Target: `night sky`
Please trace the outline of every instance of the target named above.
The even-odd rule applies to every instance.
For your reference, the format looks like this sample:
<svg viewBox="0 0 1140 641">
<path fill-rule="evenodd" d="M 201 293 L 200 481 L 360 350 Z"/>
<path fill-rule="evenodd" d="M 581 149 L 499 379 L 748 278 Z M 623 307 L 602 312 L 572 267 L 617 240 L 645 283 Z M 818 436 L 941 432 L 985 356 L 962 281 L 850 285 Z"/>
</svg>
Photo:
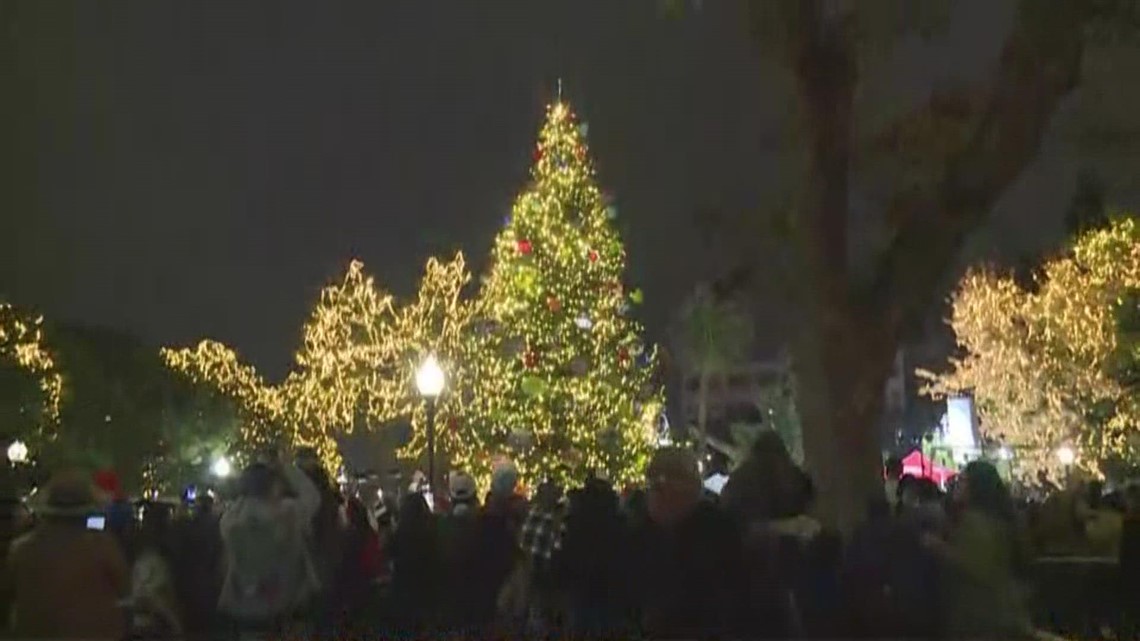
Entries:
<svg viewBox="0 0 1140 641">
<path fill-rule="evenodd" d="M 765 89 L 760 54 L 752 47 L 733 1 L 705 2 L 702 13 L 679 20 L 663 18 L 657 0 L 525 2 L 169 2 L 154 0 L 73 3 L 3 0 L 4 65 L 0 80 L 5 147 L 0 234 L 0 297 L 41 309 L 50 319 L 126 329 L 151 344 L 185 344 L 210 336 L 234 346 L 258 367 L 279 375 L 289 364 L 302 322 L 320 287 L 358 256 L 382 284 L 400 295 L 410 295 L 426 257 L 462 249 L 479 268 L 506 213 L 526 182 L 537 126 L 561 76 L 565 95 L 590 127 L 590 142 L 603 189 L 615 195 L 630 256 L 629 282 L 644 285 L 647 300 L 640 314 L 658 340 L 687 290 L 716 268 L 715 254 L 699 247 L 694 214 L 708 209 L 759 210 L 777 173 L 772 148 L 785 102 Z M 986 68 L 1000 46 L 1001 20 L 975 25 L 966 16 L 943 48 L 920 55 L 904 51 L 891 73 L 907 95 L 922 97 L 932 70 Z M 1018 193 L 1039 203 L 1065 200 L 1038 187 L 1067 190 L 1072 167 L 1039 162 Z M 1006 206 L 987 237 L 1024 242 L 1015 206 Z M 960 3 L 976 15 L 985 0 Z M 958 32 L 982 45 L 958 46 Z"/>
</svg>

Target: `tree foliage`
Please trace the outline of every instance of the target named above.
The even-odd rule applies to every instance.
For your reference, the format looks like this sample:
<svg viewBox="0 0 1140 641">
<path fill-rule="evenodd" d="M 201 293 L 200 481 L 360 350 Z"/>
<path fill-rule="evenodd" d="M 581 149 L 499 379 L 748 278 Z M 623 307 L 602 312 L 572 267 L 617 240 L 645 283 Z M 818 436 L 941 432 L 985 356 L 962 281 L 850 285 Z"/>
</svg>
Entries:
<svg viewBox="0 0 1140 641">
<path fill-rule="evenodd" d="M 1122 460 L 1134 461 L 1140 452 L 1140 403 L 1137 396 L 1140 314 L 1140 225 L 1131 217 L 1115 217 L 1107 227 L 1087 231 L 1076 238 L 1068 254 L 1045 262 L 1032 289 L 1021 288 L 1012 278 L 985 269 L 968 272 L 953 295 L 951 324 L 965 355 L 951 359 L 949 373 L 932 376 L 928 392 L 937 395 L 965 392 L 974 394 L 985 434 L 1013 446 L 1023 471 L 1057 471 L 1056 450 L 1063 445 L 1075 447 L 1080 465 L 1097 472 Z"/>
</svg>

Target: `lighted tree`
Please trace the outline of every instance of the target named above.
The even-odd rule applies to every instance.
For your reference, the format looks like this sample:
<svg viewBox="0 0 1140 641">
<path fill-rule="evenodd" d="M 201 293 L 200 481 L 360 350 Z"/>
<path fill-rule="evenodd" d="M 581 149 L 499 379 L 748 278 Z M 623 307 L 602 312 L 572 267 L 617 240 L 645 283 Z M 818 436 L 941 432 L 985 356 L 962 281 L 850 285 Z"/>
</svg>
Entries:
<svg viewBox="0 0 1140 641">
<path fill-rule="evenodd" d="M 234 402 L 241 420 L 240 441 L 238 445 L 240 453 L 249 456 L 266 449 L 297 442 L 295 431 L 296 421 L 287 420 L 281 389 L 266 383 L 253 366 L 243 363 L 232 349 L 216 341 L 203 340 L 195 348 L 161 349 L 161 355 L 167 366 L 187 376 L 192 382 L 207 385 Z"/>
<path fill-rule="evenodd" d="M 394 413 L 392 383 L 397 365 L 398 348 L 394 340 L 395 310 L 392 297 L 378 289 L 373 278 L 365 273 L 363 263 L 352 260 L 342 282 L 324 288 L 303 330 L 303 344 L 296 354 L 296 369 L 283 386 L 289 410 L 295 421 L 319 432 L 336 432 L 351 433 L 357 424 L 370 418 L 385 420 Z"/>
<path fill-rule="evenodd" d="M 764 86 L 770 102 L 786 96 L 783 172 L 787 204 L 773 220 L 762 220 L 754 209 L 726 230 L 725 237 L 742 245 L 742 262 L 765 274 L 772 274 L 767 254 L 756 250 L 765 239 L 780 232 L 791 270 L 778 278 L 788 282 L 795 319 L 792 345 L 806 461 L 817 483 L 819 513 L 849 532 L 864 517 L 866 500 L 880 491 L 882 462 L 878 438 L 885 386 L 902 336 L 920 327 L 956 270 L 966 240 L 1035 157 L 1063 99 L 1071 94 L 1102 45 L 1135 35 L 1138 19 L 1130 2 L 1075 0 L 1023 0 L 990 4 L 990 20 L 1009 22 L 1005 38 L 984 69 L 931 73 L 921 81 L 930 88 L 924 97 L 885 80 L 897 75 L 898 63 L 925 39 L 949 38 L 950 14 L 964 2 L 883 0 L 754 0 L 741 4 L 741 16 L 772 74 L 748 73 Z M 1128 88 L 1126 66 L 1102 64 L 1098 75 L 1109 98 Z M 1135 122 L 1135 108 L 1116 113 Z M 687 10 L 689 4 L 675 0 L 669 6 Z"/>
<path fill-rule="evenodd" d="M 626 253 L 611 220 L 617 211 L 598 190 L 584 139 L 585 127 L 578 124 L 565 102 L 550 105 L 535 152 L 531 185 L 517 198 L 510 218 L 494 243 L 491 267 L 482 289 L 485 321 L 476 332 L 484 351 L 473 397 L 473 417 L 487 434 L 489 443 L 505 444 L 524 474 L 532 479 L 548 476 L 563 482 L 580 482 L 591 469 L 609 475 L 616 483 L 636 479 L 646 460 L 663 396 L 654 379 L 655 353 L 642 342 L 640 326 L 629 316 L 629 305 L 641 302 L 640 290 L 627 290 L 622 282 Z"/>
<path fill-rule="evenodd" d="M 31 425 L 32 432 L 24 437 L 36 445 L 54 439 L 60 416 L 63 380 L 51 351 L 47 348 L 43 334 L 43 318 L 22 313 L 9 304 L 0 302 L 0 365 L 10 365 L 34 378 L 39 395 Z M 20 411 L 25 413 L 26 407 L 24 399 L 19 399 Z"/>
<path fill-rule="evenodd" d="M 949 373 L 931 376 L 930 394 L 943 395 L 971 390 L 976 400 L 985 435 L 1012 445 L 1023 472 L 1058 471 L 1057 449 L 1065 444 L 1078 451 L 1078 465 L 1100 472 L 1109 464 L 1140 461 L 1140 402 L 1136 399 L 1140 351 L 1137 306 L 1140 301 L 1140 225 L 1132 218 L 1116 218 L 1106 227 L 1082 233 L 1065 256 L 1046 261 L 1031 288 L 1023 289 L 1011 278 L 983 270 L 970 271 L 961 282 L 953 298 L 952 326 L 965 355 L 952 359 Z"/>
</svg>

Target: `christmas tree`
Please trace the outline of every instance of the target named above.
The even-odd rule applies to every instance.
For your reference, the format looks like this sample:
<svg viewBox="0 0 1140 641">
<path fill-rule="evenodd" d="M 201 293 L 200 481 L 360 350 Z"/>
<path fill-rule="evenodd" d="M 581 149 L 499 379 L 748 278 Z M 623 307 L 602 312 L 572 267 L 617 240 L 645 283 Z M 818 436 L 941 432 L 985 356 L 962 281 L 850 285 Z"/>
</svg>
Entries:
<svg viewBox="0 0 1140 641">
<path fill-rule="evenodd" d="M 656 378 L 656 354 L 641 339 L 642 328 L 629 316 L 630 307 L 641 302 L 641 291 L 624 288 L 625 250 L 611 220 L 617 209 L 598 190 L 584 140 L 587 126 L 578 124 L 566 103 L 550 105 L 535 153 L 531 185 L 519 196 L 492 250 L 492 260 L 479 305 L 485 322 L 477 334 L 483 354 L 474 402 L 468 409 L 473 419 L 484 426 L 489 444 L 501 445 L 531 482 L 547 477 L 562 483 L 579 483 L 590 473 L 604 474 L 617 484 L 633 481 L 641 474 L 651 447 L 655 423 L 662 406 L 662 389 Z"/>
</svg>

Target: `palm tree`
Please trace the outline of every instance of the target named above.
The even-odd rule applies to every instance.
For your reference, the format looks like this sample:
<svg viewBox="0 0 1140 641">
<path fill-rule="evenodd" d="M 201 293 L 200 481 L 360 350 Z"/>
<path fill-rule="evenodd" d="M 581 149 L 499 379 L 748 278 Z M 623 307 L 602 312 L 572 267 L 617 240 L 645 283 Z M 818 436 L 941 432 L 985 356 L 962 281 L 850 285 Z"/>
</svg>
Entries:
<svg viewBox="0 0 1140 641">
<path fill-rule="evenodd" d="M 752 342 L 754 326 L 752 320 L 735 301 L 717 293 L 710 286 L 702 285 L 696 289 L 683 306 L 680 319 L 679 350 L 688 371 L 696 371 L 699 377 L 697 431 L 699 453 L 703 460 L 708 447 L 708 395 L 710 379 L 717 374 L 746 359 Z"/>
</svg>

